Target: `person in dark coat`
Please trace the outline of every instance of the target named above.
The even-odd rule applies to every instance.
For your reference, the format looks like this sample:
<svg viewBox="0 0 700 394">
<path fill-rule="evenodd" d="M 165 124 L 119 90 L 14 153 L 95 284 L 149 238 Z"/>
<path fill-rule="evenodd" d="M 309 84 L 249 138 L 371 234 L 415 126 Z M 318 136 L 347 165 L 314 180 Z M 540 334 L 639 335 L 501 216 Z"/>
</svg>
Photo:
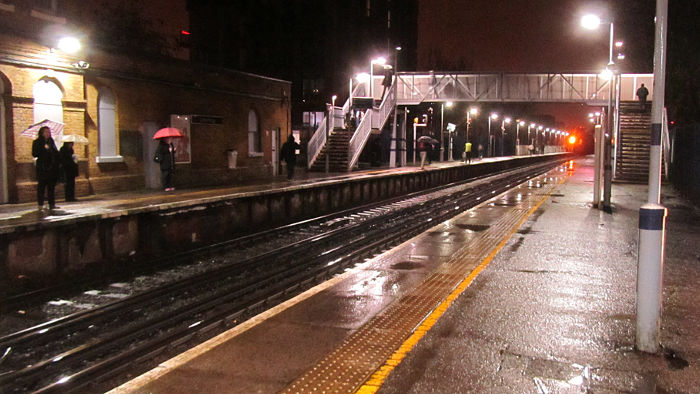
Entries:
<svg viewBox="0 0 700 394">
<path fill-rule="evenodd" d="M 165 191 L 172 191 L 176 189 L 173 186 L 173 176 L 175 168 L 175 148 L 169 138 L 161 138 L 155 154 L 154 160 L 160 164 L 162 185 Z"/>
<path fill-rule="evenodd" d="M 636 92 L 636 96 L 639 98 L 640 106 L 641 109 L 644 110 L 646 109 L 646 104 L 647 96 L 649 95 L 649 91 L 648 90 L 642 82 L 640 88 L 638 88 Z"/>
<path fill-rule="evenodd" d="M 75 196 L 75 179 L 78 175 L 78 170 L 77 157 L 74 152 L 73 147 L 73 142 L 65 142 L 59 151 L 60 161 L 65 181 L 65 199 L 67 202 L 76 201 Z"/>
<path fill-rule="evenodd" d="M 287 179 L 290 180 L 294 177 L 294 168 L 296 164 L 296 150 L 300 148 L 300 144 L 296 143 L 293 135 L 289 135 L 288 140 L 282 146 L 280 154 L 280 158 L 286 162 L 287 168 Z"/>
<path fill-rule="evenodd" d="M 48 198 L 49 209 L 53 209 L 57 208 L 55 204 L 55 186 L 57 182 L 59 174 L 59 154 L 51 134 L 49 127 L 44 126 L 40 128 L 37 139 L 33 141 L 32 150 L 32 154 L 36 159 L 37 196 L 38 210 L 43 210 L 45 192 Z"/>
<path fill-rule="evenodd" d="M 384 75 L 382 82 L 383 89 L 382 94 L 380 101 L 383 101 L 385 95 L 387 91 L 391 88 L 393 81 L 393 75 L 392 68 L 387 66 L 385 66 Z"/>
</svg>

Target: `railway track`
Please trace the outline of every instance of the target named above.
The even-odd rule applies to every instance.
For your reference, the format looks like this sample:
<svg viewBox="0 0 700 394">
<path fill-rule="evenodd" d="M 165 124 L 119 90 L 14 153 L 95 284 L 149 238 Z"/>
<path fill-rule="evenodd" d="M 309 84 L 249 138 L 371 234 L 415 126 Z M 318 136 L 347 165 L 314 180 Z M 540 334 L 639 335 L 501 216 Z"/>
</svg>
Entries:
<svg viewBox="0 0 700 394">
<path fill-rule="evenodd" d="M 169 349 L 196 339 L 203 340 L 295 295 L 363 260 L 402 242 L 457 214 L 552 168 L 554 163 L 526 167 L 465 183 L 454 184 L 382 203 L 307 221 L 208 248 L 198 253 L 224 254 L 218 267 L 84 312 L 74 314 L 11 334 L 0 338 L 0 386 L 3 392 L 43 392 L 90 391 L 90 386 L 131 369 L 133 364 L 142 364 L 168 353 Z M 256 236 L 266 239 L 284 239 L 249 257 L 231 251 L 249 241 L 254 249 L 259 249 L 259 241 L 253 242 Z"/>
</svg>

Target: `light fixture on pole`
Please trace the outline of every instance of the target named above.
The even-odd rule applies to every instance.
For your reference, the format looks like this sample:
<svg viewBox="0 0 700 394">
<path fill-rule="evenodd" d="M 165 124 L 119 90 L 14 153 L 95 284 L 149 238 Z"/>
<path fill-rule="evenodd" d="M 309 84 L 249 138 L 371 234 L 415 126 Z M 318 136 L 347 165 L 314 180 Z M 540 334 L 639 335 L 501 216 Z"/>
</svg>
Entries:
<svg viewBox="0 0 700 394">
<path fill-rule="evenodd" d="M 517 123 L 516 128 L 516 155 L 519 155 L 521 151 L 520 145 L 520 136 L 519 132 L 520 126 L 525 126 L 526 122 L 522 120 L 516 120 Z"/>
<path fill-rule="evenodd" d="M 607 110 L 605 122 L 605 132 L 601 130 L 601 134 L 599 140 L 601 144 L 601 148 L 600 152 L 603 157 L 596 157 L 596 172 L 601 172 L 601 164 L 603 175 L 603 199 L 602 208 L 599 201 L 594 201 L 594 204 L 608 212 L 612 212 L 611 205 L 612 169 L 612 151 L 611 138 L 614 133 L 613 128 L 613 100 L 615 80 L 614 70 L 615 64 L 613 59 L 614 43 L 614 24 L 612 20 L 609 23 L 609 59 L 607 67 L 601 76 L 609 81 L 609 93 Z M 584 28 L 591 30 L 597 29 L 602 22 L 598 16 L 591 14 L 587 14 L 582 17 L 581 24 Z M 598 188 L 600 186 L 596 183 L 594 187 Z M 617 107 L 615 113 L 619 116 Z"/>
<path fill-rule="evenodd" d="M 501 156 L 505 156 L 504 151 L 505 131 L 505 127 L 506 125 L 511 123 L 512 119 L 511 118 L 507 116 L 503 118 L 501 125 L 501 150 L 500 154 Z"/>
<path fill-rule="evenodd" d="M 396 167 L 397 139 L 397 123 L 398 121 L 397 116 L 398 112 L 397 108 L 398 98 L 398 55 L 401 50 L 401 46 L 396 46 L 394 54 L 394 79 L 393 83 L 394 95 L 393 118 L 392 127 L 392 139 L 390 145 L 390 167 Z M 405 133 L 405 126 L 403 131 Z M 406 165 L 403 162 L 402 165 Z"/>
<path fill-rule="evenodd" d="M 491 141 L 491 120 L 497 120 L 500 116 L 496 113 L 491 113 L 488 119 L 488 131 L 487 152 L 487 157 L 492 157 L 491 146 L 492 146 Z"/>
<path fill-rule="evenodd" d="M 478 113 L 478 108 L 476 107 L 470 107 L 467 112 L 466 136 L 466 142 L 469 142 L 469 130 L 471 123 L 472 118 L 476 116 Z"/>
</svg>

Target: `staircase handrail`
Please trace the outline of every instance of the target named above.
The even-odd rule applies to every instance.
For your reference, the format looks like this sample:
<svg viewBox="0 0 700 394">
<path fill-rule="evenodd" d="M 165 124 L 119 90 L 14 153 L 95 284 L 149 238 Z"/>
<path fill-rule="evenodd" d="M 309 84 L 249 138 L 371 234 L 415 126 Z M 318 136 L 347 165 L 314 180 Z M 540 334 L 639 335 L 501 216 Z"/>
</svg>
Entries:
<svg viewBox="0 0 700 394">
<path fill-rule="evenodd" d="M 307 146 L 307 163 L 309 170 L 320 153 L 327 140 L 326 125 L 329 117 L 324 117 L 316 130 L 313 135 L 309 140 Z"/>
<path fill-rule="evenodd" d="M 375 128 L 382 128 L 391 113 L 394 109 L 396 100 L 396 78 L 394 82 L 382 102 L 378 110 L 373 108 L 367 110 L 360 124 L 350 140 L 348 150 L 348 172 L 355 166 L 372 130 L 373 126 L 378 126 Z"/>
<path fill-rule="evenodd" d="M 667 108 L 663 107 L 662 121 L 661 140 L 663 152 L 662 156 L 664 165 L 664 169 L 666 178 L 670 177 L 669 176 L 669 163 L 672 162 L 671 149 L 671 145 L 670 141 L 668 121 Z"/>
<path fill-rule="evenodd" d="M 321 152 L 327 141 L 326 128 L 327 117 L 324 114 L 324 118 L 321 122 L 311 138 L 310 139 L 307 145 L 307 163 L 309 170 Z M 333 110 L 335 117 L 340 118 L 336 112 L 340 108 L 341 108 L 343 121 L 347 112 L 351 111 L 352 105 L 352 98 L 357 96 L 358 91 L 364 89 L 363 84 L 356 84 L 351 94 L 342 107 L 336 107 Z M 338 120 L 335 118 L 331 125 L 331 129 L 337 126 Z M 343 122 L 341 121 L 341 127 Z"/>
</svg>

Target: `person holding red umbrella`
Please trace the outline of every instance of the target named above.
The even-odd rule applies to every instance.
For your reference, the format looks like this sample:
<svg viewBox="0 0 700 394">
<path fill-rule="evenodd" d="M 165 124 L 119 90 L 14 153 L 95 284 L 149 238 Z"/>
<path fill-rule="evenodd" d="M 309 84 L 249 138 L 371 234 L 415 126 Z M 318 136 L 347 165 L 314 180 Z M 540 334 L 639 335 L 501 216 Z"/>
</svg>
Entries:
<svg viewBox="0 0 700 394">
<path fill-rule="evenodd" d="M 159 130 L 154 134 L 153 139 L 157 139 L 160 141 L 155 153 L 154 161 L 160 164 L 162 185 L 165 191 L 174 191 L 173 182 L 173 178 L 175 167 L 175 147 L 172 142 L 172 138 L 183 138 L 182 132 L 179 129 L 171 127 L 167 127 Z"/>
<path fill-rule="evenodd" d="M 165 191 L 172 191 L 176 189 L 173 186 L 173 176 L 175 168 L 175 147 L 172 143 L 170 137 L 159 138 L 159 143 L 154 157 L 154 161 L 160 164 L 162 185 Z"/>
</svg>

